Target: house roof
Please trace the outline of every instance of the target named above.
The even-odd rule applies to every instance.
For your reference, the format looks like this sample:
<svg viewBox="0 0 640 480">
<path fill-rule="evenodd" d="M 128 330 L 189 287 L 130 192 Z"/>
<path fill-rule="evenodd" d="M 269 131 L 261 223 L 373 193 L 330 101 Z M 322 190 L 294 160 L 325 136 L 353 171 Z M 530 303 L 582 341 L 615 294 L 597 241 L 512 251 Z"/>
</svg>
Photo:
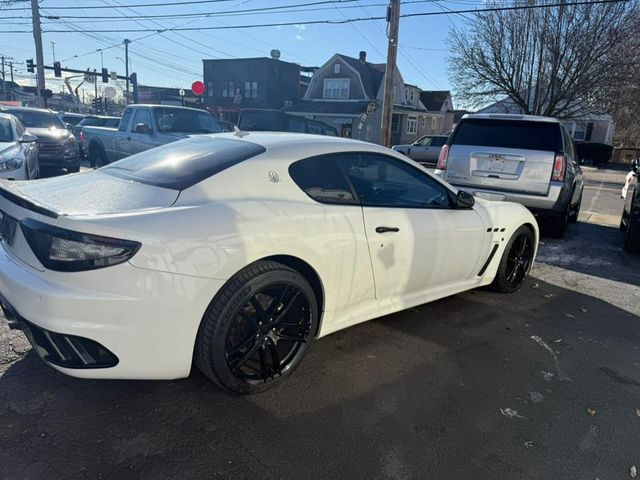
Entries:
<svg viewBox="0 0 640 480">
<path fill-rule="evenodd" d="M 420 94 L 420 99 L 421 101 L 429 111 L 440 111 L 444 103 L 450 96 L 450 91 L 446 91 L 422 91 Z"/>
<path fill-rule="evenodd" d="M 358 59 L 353 58 L 342 54 L 337 54 L 338 57 L 358 72 L 360 76 L 368 97 L 374 99 L 376 98 L 385 73 L 385 64 L 375 64 L 367 62 L 362 62 Z"/>
</svg>

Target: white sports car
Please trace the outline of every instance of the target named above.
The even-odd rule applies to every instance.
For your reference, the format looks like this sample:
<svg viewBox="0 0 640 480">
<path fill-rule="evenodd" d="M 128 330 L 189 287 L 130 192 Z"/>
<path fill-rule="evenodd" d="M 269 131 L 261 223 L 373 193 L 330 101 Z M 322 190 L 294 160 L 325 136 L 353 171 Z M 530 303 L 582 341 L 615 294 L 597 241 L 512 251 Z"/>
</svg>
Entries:
<svg viewBox="0 0 640 480">
<path fill-rule="evenodd" d="M 361 322 L 484 285 L 493 285 L 497 291 L 512 292 L 521 288 L 537 251 L 538 227 L 530 212 L 519 204 L 476 200 L 468 193 L 456 190 L 401 154 L 376 145 L 332 137 L 292 134 L 239 132 L 191 138 L 135 155 L 95 171 L 31 182 L 0 183 L 1 234 L 0 255 L 0 297 L 8 323 L 24 330 L 42 360 L 62 372 L 76 377 L 123 379 L 173 379 L 189 376 L 193 361 L 216 384 L 234 393 L 255 393 L 277 384 L 297 367 L 311 340 Z"/>
</svg>

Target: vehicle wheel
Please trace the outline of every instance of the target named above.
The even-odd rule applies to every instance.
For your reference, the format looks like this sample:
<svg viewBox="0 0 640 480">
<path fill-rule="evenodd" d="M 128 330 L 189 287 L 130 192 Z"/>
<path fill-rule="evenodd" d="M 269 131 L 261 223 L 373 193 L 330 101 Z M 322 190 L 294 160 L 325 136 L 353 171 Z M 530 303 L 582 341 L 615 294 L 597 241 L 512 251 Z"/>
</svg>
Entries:
<svg viewBox="0 0 640 480">
<path fill-rule="evenodd" d="M 574 211 L 569 215 L 568 221 L 571 223 L 577 223 L 581 206 L 582 198 L 582 192 Z"/>
<path fill-rule="evenodd" d="M 623 249 L 628 252 L 633 253 L 640 253 L 640 220 L 637 215 L 629 215 L 625 235 Z"/>
<path fill-rule="evenodd" d="M 299 273 L 279 263 L 263 261 L 250 265 L 230 279 L 212 301 L 205 314 L 198 333 L 195 350 L 195 361 L 200 370 L 218 385 L 230 392 L 238 394 L 249 394 L 261 392 L 277 385 L 297 367 L 313 338 L 318 320 L 318 306 L 313 290 L 305 278 Z"/>
<path fill-rule="evenodd" d="M 68 167 L 67 168 L 68 173 L 75 173 L 79 172 L 80 168 L 79 164 L 74 166 Z"/>
<path fill-rule="evenodd" d="M 496 276 L 492 284 L 492 288 L 496 291 L 504 293 L 511 293 L 517 291 L 522 287 L 531 267 L 535 250 L 534 245 L 535 241 L 533 232 L 526 226 L 522 226 L 513 234 L 506 247 L 499 265 Z"/>
<path fill-rule="evenodd" d="M 89 150 L 89 156 L 90 164 L 92 168 L 99 168 L 108 164 L 107 159 L 105 154 L 102 149 L 98 146 L 92 146 Z"/>
<path fill-rule="evenodd" d="M 570 215 L 570 200 L 564 211 L 564 212 L 551 215 L 545 219 L 543 223 L 544 227 L 544 233 L 548 236 L 554 238 L 563 238 L 569 221 Z"/>
</svg>

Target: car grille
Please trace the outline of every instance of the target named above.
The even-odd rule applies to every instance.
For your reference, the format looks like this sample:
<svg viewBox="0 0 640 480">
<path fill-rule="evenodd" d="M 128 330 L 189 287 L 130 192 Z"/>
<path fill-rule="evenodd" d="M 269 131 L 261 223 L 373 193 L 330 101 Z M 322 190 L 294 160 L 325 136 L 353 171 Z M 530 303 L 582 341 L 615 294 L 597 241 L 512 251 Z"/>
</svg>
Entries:
<svg viewBox="0 0 640 480">
<path fill-rule="evenodd" d="M 53 156 L 59 154 L 61 149 L 60 145 L 56 143 L 40 143 L 39 141 L 38 146 L 39 150 L 39 154 L 44 155 L 49 155 Z"/>
</svg>

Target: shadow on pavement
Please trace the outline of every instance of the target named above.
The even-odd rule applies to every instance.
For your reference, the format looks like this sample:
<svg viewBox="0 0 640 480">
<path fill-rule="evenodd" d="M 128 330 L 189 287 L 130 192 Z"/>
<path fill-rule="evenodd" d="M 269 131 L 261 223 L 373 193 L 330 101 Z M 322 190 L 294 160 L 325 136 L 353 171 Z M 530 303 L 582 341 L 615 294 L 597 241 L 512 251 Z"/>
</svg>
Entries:
<svg viewBox="0 0 640 480">
<path fill-rule="evenodd" d="M 197 372 L 185 381 L 161 382 L 90 381 L 68 378 L 49 369 L 32 353 L 11 365 L 0 380 L 0 478 L 182 478 L 490 478 L 494 479 L 623 478 L 637 459 L 638 405 L 640 367 L 638 318 L 601 300 L 541 282 L 529 281 L 522 291 L 509 296 L 477 290 L 362 324 L 317 341 L 296 373 L 277 389 L 252 397 L 232 397 L 217 390 Z"/>
</svg>

